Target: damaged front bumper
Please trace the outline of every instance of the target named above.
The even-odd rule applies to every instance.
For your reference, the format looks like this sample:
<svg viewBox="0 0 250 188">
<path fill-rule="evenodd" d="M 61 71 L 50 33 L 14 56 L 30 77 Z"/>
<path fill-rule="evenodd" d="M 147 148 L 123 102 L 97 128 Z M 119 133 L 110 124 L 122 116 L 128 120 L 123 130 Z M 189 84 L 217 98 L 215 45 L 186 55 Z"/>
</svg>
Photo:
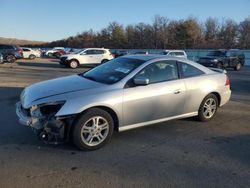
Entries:
<svg viewBox="0 0 250 188">
<path fill-rule="evenodd" d="M 71 117 L 61 117 L 59 118 L 54 116 L 54 114 L 44 115 L 41 113 L 40 108 L 36 107 L 32 107 L 29 109 L 24 109 L 22 106 L 21 102 L 17 102 L 19 103 L 16 103 L 16 113 L 18 117 L 19 121 L 19 123 L 26 126 L 31 127 L 38 136 L 41 139 L 46 142 L 52 143 L 56 143 L 63 142 L 67 139 L 70 126 L 71 122 Z"/>
<path fill-rule="evenodd" d="M 22 107 L 21 102 L 17 102 L 19 103 L 16 103 L 16 113 L 19 119 L 19 123 L 23 125 L 33 127 L 35 124 L 36 122 L 37 124 L 38 120 L 37 118 L 33 118 L 30 116 L 30 112 L 27 111 L 29 110 L 26 110 Z"/>
</svg>

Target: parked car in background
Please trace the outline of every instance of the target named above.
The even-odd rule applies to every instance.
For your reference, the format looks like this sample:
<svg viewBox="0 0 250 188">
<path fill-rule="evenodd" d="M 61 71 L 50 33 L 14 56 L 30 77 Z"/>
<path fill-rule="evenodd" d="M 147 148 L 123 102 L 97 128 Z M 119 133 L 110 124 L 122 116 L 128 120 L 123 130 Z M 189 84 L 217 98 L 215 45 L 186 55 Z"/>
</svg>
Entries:
<svg viewBox="0 0 250 188">
<path fill-rule="evenodd" d="M 67 53 L 63 50 L 56 50 L 52 55 L 53 57 L 60 58 L 61 56 L 66 54 Z"/>
<path fill-rule="evenodd" d="M 167 55 L 176 57 L 187 58 L 187 55 L 185 51 L 181 50 L 165 50 L 160 54 L 165 55 Z"/>
<path fill-rule="evenodd" d="M 60 64 L 63 65 L 73 68 L 77 68 L 79 65 L 86 64 L 97 64 L 104 63 L 114 58 L 109 49 L 99 48 L 87 48 L 85 49 L 84 49 L 75 54 L 70 54 L 61 56 L 60 60 Z"/>
<path fill-rule="evenodd" d="M 148 55 L 149 54 L 148 51 L 138 51 L 133 53 L 134 54 L 141 54 Z"/>
<path fill-rule="evenodd" d="M 21 47 L 23 51 L 23 58 L 33 59 L 38 58 L 42 57 L 41 56 L 41 52 L 38 50 L 30 49 L 32 48 Z"/>
<path fill-rule="evenodd" d="M 239 50 L 235 49 L 227 50 L 222 49 L 218 50 L 214 50 L 209 52 L 206 57 L 203 57 L 199 58 L 198 63 L 199 63 L 207 67 L 214 67 L 222 69 L 229 68 L 234 68 L 234 70 L 239 71 L 244 64 L 245 62 L 245 56 L 243 52 Z"/>
<path fill-rule="evenodd" d="M 59 50 L 64 50 L 65 51 L 64 47 L 55 47 L 51 50 L 49 50 L 45 52 L 46 57 L 47 56 L 51 56 L 50 57 L 54 55 L 52 54 Z"/>
<path fill-rule="evenodd" d="M 23 57 L 23 51 L 20 47 L 16 45 L 0 44 L 0 52 L 3 56 L 3 60 L 10 63 L 13 63 L 17 60 L 15 59 L 19 59 Z"/>
<path fill-rule="evenodd" d="M 217 109 L 225 104 L 229 101 L 231 94 L 229 79 L 222 69 L 216 72 L 205 67 L 197 63 L 181 58 L 159 55 L 133 55 L 116 58 L 108 62 L 94 68 L 84 73 L 55 79 L 38 83 L 25 88 L 21 94 L 20 101 L 16 105 L 16 112 L 20 122 L 21 123 L 34 129 L 40 138 L 46 142 L 55 143 L 72 139 L 74 143 L 79 149 L 86 150 L 94 150 L 103 146 L 110 140 L 114 130 L 123 131 L 158 123 L 174 119 L 178 119 L 196 116 L 201 121 L 209 121 L 215 116 Z"/>
<path fill-rule="evenodd" d="M 0 52 L 0 64 L 4 63 L 3 62 L 3 56 Z"/>
<path fill-rule="evenodd" d="M 116 51 L 112 52 L 113 56 L 116 58 L 122 56 L 130 54 L 129 53 L 129 51 L 125 50 L 114 50 Z"/>
</svg>

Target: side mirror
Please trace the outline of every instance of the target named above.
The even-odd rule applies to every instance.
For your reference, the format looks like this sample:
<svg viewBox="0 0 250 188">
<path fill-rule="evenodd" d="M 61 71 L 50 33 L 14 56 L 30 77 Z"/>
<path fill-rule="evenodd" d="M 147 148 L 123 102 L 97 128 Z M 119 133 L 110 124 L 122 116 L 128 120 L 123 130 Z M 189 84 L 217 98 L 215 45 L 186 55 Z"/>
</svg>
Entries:
<svg viewBox="0 0 250 188">
<path fill-rule="evenodd" d="M 139 85 L 143 86 L 144 85 L 148 85 L 149 83 L 149 79 L 144 77 L 136 77 L 138 78 L 134 78 L 134 80 L 133 80 L 135 85 Z"/>
</svg>

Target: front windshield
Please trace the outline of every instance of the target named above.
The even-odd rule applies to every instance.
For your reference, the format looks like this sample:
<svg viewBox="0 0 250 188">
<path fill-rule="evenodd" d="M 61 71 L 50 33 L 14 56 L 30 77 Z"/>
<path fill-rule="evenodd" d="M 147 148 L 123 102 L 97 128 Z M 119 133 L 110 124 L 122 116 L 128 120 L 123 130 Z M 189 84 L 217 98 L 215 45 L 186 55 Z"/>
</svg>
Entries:
<svg viewBox="0 0 250 188">
<path fill-rule="evenodd" d="M 127 58 L 123 58 L 125 57 L 121 58 L 117 58 L 103 64 L 94 68 L 87 72 L 81 75 L 84 77 L 88 79 L 107 84 L 111 84 L 115 83 L 119 81 L 125 77 L 134 70 L 146 61 L 142 60 Z"/>
<path fill-rule="evenodd" d="M 79 54 L 83 52 L 85 49 L 79 49 L 74 52 L 75 54 Z"/>
<path fill-rule="evenodd" d="M 225 52 L 223 51 L 212 51 L 208 53 L 207 56 L 225 56 Z"/>
</svg>

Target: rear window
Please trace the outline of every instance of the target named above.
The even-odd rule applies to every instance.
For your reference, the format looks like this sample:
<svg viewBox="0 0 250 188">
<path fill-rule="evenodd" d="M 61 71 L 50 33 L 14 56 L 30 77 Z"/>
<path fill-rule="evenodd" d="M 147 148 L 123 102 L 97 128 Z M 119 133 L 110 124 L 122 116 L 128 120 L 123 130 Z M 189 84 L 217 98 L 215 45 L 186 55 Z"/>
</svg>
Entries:
<svg viewBox="0 0 250 188">
<path fill-rule="evenodd" d="M 184 56 L 184 53 L 182 52 L 175 52 L 175 55 L 180 56 Z"/>
<path fill-rule="evenodd" d="M 217 50 L 219 51 L 212 51 L 207 54 L 207 56 L 225 56 L 226 54 L 226 52 L 225 51 L 221 51 Z"/>
</svg>

